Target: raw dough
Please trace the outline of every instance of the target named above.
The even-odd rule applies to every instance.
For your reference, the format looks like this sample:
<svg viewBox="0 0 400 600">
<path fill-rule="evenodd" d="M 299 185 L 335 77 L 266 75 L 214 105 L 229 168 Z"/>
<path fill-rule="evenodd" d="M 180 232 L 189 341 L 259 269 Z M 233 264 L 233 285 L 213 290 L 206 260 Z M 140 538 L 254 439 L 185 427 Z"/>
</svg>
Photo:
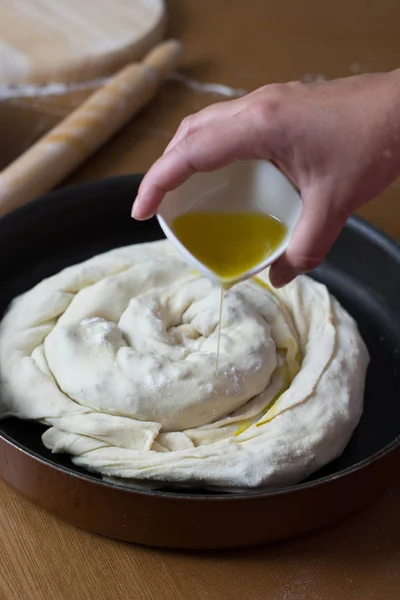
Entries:
<svg viewBox="0 0 400 600">
<path fill-rule="evenodd" d="M 239 284 L 226 294 L 222 322 L 219 376 L 214 376 L 220 291 L 190 269 L 166 240 L 117 249 L 66 269 L 45 280 L 13 302 L 0 326 L 1 415 L 38 420 L 49 426 L 42 439 L 51 451 L 70 453 L 75 464 L 109 477 L 155 482 L 193 483 L 232 489 L 293 484 L 341 454 L 362 414 L 365 377 L 369 356 L 354 321 L 324 287 L 304 275 L 280 291 L 270 290 L 266 271 L 256 280 Z"/>
</svg>

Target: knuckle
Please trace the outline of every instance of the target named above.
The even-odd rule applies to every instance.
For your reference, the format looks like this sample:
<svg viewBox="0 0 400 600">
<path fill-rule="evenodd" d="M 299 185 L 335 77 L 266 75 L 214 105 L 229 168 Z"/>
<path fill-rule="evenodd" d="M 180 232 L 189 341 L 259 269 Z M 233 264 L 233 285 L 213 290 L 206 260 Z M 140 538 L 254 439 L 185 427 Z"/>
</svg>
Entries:
<svg viewBox="0 0 400 600">
<path fill-rule="evenodd" d="M 193 147 L 193 142 L 192 138 L 185 136 L 181 140 L 174 150 L 179 160 L 183 160 L 188 166 L 194 172 L 198 170 L 196 163 L 197 159 L 197 155 L 195 147 Z"/>
<path fill-rule="evenodd" d="M 174 152 L 179 155 L 184 154 L 188 154 L 190 147 L 190 142 L 186 136 L 184 136 L 176 146 L 174 149 Z"/>
<path fill-rule="evenodd" d="M 262 88 L 254 98 L 243 110 L 242 117 L 255 133 L 252 149 L 254 154 L 258 156 L 264 156 L 269 154 L 272 147 L 276 153 L 285 141 L 288 134 L 285 124 L 287 120 L 286 115 L 286 99 L 287 91 L 284 84 L 273 84 Z"/>
<path fill-rule="evenodd" d="M 183 119 L 179 128 L 184 135 L 191 135 L 196 129 L 195 120 L 195 116 L 193 115 L 189 115 Z"/>
<path fill-rule="evenodd" d="M 305 84 L 300 81 L 292 81 L 285 83 L 269 84 L 260 88 L 254 92 L 254 101 L 248 104 L 247 109 L 258 121 L 264 124 L 275 121 L 277 118 L 281 118 L 285 111 L 286 107 L 292 107 L 296 98 L 300 98 L 306 88 Z"/>
<path fill-rule="evenodd" d="M 252 102 L 244 109 L 244 118 L 251 121 L 260 132 L 270 135 L 283 128 L 287 93 L 286 84 L 273 84 L 265 87 L 262 93 L 256 96 Z"/>
</svg>

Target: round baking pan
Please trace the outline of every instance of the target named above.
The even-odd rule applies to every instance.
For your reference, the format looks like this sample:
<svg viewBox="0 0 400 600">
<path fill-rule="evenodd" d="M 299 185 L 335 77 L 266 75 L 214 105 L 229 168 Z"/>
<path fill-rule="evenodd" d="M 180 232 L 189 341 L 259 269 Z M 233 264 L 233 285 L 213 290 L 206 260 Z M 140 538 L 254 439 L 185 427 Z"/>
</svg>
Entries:
<svg viewBox="0 0 400 600">
<path fill-rule="evenodd" d="M 326 260 L 312 276 L 324 283 L 355 318 L 371 354 L 371 362 L 367 377 L 364 413 L 355 433 L 341 456 L 300 484 L 275 491 L 232 494 L 212 493 L 199 489 L 179 492 L 166 488 L 159 491 L 137 491 L 125 486 L 105 482 L 99 477 L 74 466 L 67 455 L 53 455 L 42 445 L 40 437 L 45 427 L 35 423 L 13 419 L 0 420 L 0 477 L 28 498 L 72 524 L 107 536 L 153 546 L 193 549 L 227 548 L 258 544 L 280 540 L 310 531 L 342 518 L 373 499 L 384 490 L 397 475 L 400 456 L 400 322 L 398 314 L 400 303 L 400 247 L 370 225 L 357 218 L 351 218 Z M 139 223 L 130 219 L 130 208 L 142 176 L 128 176 L 82 184 L 57 191 L 18 210 L 0 220 L 0 249 L 1 263 L 0 316 L 14 297 L 62 268 L 114 247 L 161 238 L 162 234 L 155 220 Z"/>
</svg>

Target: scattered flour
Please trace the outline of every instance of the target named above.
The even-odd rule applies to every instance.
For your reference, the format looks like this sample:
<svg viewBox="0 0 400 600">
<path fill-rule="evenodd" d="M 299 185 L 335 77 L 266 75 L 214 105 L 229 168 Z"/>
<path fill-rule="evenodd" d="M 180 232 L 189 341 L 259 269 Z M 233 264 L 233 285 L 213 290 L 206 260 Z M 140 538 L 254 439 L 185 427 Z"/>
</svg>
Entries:
<svg viewBox="0 0 400 600">
<path fill-rule="evenodd" d="M 96 89 L 107 82 L 107 78 L 98 79 L 84 82 L 70 83 L 55 83 L 44 85 L 40 85 L 26 84 L 18 86 L 8 86 L 0 85 L 0 100 L 16 99 L 21 98 L 30 98 L 65 95 L 65 94 L 79 91 L 83 91 L 92 89 Z"/>
<path fill-rule="evenodd" d="M 26 84 L 18 86 L 0 86 L 0 100 L 54 96 L 64 95 L 70 93 L 98 88 L 108 82 L 109 78 L 101 78 L 84 82 L 70 83 L 53 83 L 45 85 L 38 85 Z M 218 83 L 203 82 L 187 77 L 181 73 L 175 72 L 170 75 L 167 80 L 178 82 L 196 91 L 204 93 L 210 93 L 227 97 L 232 98 L 241 97 L 249 92 L 243 89 L 237 89 Z"/>
<path fill-rule="evenodd" d="M 211 93 L 230 98 L 242 97 L 248 93 L 248 91 L 244 89 L 237 89 L 218 83 L 206 83 L 193 79 L 187 77 L 180 73 L 177 72 L 170 75 L 169 80 L 179 82 L 196 91 L 204 93 Z"/>
<path fill-rule="evenodd" d="M 320 82 L 326 81 L 327 79 L 325 75 L 323 74 L 316 74 L 310 73 L 302 76 L 301 80 L 305 83 Z"/>
</svg>

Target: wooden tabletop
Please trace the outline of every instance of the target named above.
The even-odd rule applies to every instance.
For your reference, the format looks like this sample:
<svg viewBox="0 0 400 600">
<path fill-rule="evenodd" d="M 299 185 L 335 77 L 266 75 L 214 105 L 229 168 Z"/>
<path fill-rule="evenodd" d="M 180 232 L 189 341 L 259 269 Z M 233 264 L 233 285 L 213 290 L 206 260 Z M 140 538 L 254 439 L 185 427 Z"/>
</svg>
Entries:
<svg viewBox="0 0 400 600">
<path fill-rule="evenodd" d="M 152 550 L 110 540 L 73 528 L 34 506 L 0 483 L 0 600 L 59 600 L 76 599 L 117 600 L 121 598 L 176 600 L 312 600 L 397 600 L 400 596 L 400 481 L 384 493 L 380 501 L 340 524 L 302 539 L 256 550 L 196 554 Z M 158 157 L 184 116 L 224 97 L 202 83 L 218 83 L 228 88 L 213 88 L 228 95 L 255 88 L 265 83 L 293 79 L 331 78 L 355 73 L 391 69 L 400 66 L 400 46 L 399 41 L 400 3 L 396 0 L 369 2 L 362 0 L 338 0 L 334 2 L 283 0 L 276 2 L 261 0 L 232 1 L 222 0 L 169 0 L 170 34 L 183 40 L 187 51 L 183 81 L 169 81 L 155 101 L 120 134 L 70 178 L 67 183 L 144 170 Z M 40 135 L 82 101 L 90 89 L 33 97 L 14 97 L 6 99 L 0 89 L 0 169 L 24 150 Z M 360 213 L 400 241 L 400 181 Z"/>
</svg>

